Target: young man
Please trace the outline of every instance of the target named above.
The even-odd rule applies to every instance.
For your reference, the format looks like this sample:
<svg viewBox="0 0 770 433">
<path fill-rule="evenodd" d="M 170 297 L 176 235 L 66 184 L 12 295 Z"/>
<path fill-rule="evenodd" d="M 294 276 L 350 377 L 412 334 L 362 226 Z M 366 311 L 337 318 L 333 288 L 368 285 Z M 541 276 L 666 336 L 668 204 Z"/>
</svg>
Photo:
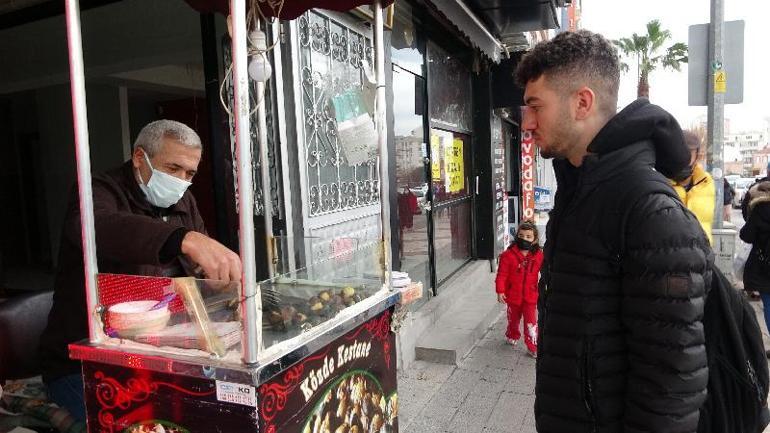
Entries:
<svg viewBox="0 0 770 433">
<path fill-rule="evenodd" d="M 523 57 L 515 75 L 524 92 L 526 108 L 521 128 L 531 131 L 543 157 L 554 158 L 558 187 L 548 226 L 541 288 L 535 414 L 539 433 L 588 432 L 696 432 L 700 408 L 706 396 L 708 374 L 702 318 L 706 290 L 710 282 L 709 262 L 713 259 L 708 240 L 696 218 L 671 194 L 649 194 L 623 209 L 617 208 L 625 192 L 642 187 L 642 178 L 655 177 L 668 188 L 666 177 L 681 178 L 690 161 L 679 124 L 667 112 L 641 98 L 616 115 L 619 69 L 616 51 L 604 37 L 585 31 L 563 33 L 540 44 Z"/>
<path fill-rule="evenodd" d="M 219 280 L 241 280 L 241 265 L 238 255 L 208 236 L 194 198 L 188 190 L 201 160 L 202 148 L 200 138 L 192 129 L 181 123 L 168 120 L 158 120 L 145 126 L 138 135 L 132 159 L 114 170 L 93 177 L 94 222 L 96 233 L 96 250 L 100 273 L 110 273 L 173 277 L 197 274 Z M 40 353 L 44 380 L 48 388 L 49 398 L 69 411 L 76 419 L 85 420 L 80 362 L 69 359 L 67 345 L 89 337 L 88 330 L 79 207 L 77 197 L 73 195 L 65 218 L 59 254 L 59 269 L 55 283 L 54 300 L 47 327 L 42 336 Z"/>
</svg>

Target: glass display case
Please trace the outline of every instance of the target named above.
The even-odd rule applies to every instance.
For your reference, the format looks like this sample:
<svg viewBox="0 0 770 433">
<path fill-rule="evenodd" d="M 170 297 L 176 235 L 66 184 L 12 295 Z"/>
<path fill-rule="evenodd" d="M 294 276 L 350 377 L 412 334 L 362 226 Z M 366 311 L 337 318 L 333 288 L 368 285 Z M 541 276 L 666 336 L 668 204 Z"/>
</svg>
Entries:
<svg viewBox="0 0 770 433">
<path fill-rule="evenodd" d="M 153 352 L 204 356 L 240 364 L 240 346 L 244 337 L 241 312 L 242 288 L 240 283 L 191 278 L 150 277 L 110 274 L 98 274 L 98 301 L 97 312 L 107 344 L 137 348 Z M 302 240 L 303 250 L 314 260 L 306 266 L 294 269 L 257 284 L 261 321 L 255 343 L 266 356 L 301 345 L 306 340 L 341 322 L 391 294 L 385 283 L 381 242 L 376 239 L 344 238 L 331 239 L 311 238 Z M 280 245 L 297 244 L 294 239 L 282 238 L 276 240 Z M 278 269 L 285 269 L 289 267 L 279 260 Z M 281 349 L 270 350 L 275 345 Z M 307 338 L 297 338 L 304 334 Z"/>
<path fill-rule="evenodd" d="M 98 301 L 94 313 L 103 335 L 101 341 L 70 345 L 71 356 L 82 361 L 89 431 L 157 431 L 158 426 L 175 431 L 238 431 L 283 432 L 318 431 L 323 426 L 357 425 L 360 432 L 398 432 L 398 406 L 395 335 L 391 329 L 395 306 L 402 294 L 386 283 L 382 243 L 377 239 L 333 238 L 283 239 L 277 239 L 282 251 L 290 244 L 298 247 L 293 262 L 306 264 L 257 283 L 257 332 L 249 334 L 242 308 L 246 304 L 241 283 L 187 278 L 148 277 L 110 274 L 98 274 Z M 368 406 L 368 415 L 353 412 L 349 401 L 366 397 L 374 403 Z M 257 363 L 244 363 L 244 345 L 259 347 Z M 279 256 L 278 268 L 284 270 L 290 267 Z"/>
</svg>

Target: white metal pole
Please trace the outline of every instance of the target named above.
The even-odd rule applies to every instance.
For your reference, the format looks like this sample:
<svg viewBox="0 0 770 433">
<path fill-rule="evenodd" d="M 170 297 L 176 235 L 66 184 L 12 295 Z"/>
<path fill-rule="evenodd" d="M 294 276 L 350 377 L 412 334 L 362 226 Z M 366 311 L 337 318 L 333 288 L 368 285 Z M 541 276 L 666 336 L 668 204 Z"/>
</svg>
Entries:
<svg viewBox="0 0 770 433">
<path fill-rule="evenodd" d="M 260 158 L 260 170 L 262 189 L 263 207 L 265 230 L 266 249 L 268 262 L 268 274 L 270 278 L 274 277 L 274 247 L 273 243 L 274 239 L 273 228 L 273 210 L 271 196 L 271 188 L 269 158 L 267 135 L 266 108 L 266 103 L 265 94 L 267 87 L 265 82 L 257 81 L 256 88 L 258 103 L 257 111 L 258 133 L 258 142 Z M 270 60 L 265 52 L 265 60 Z M 258 20 L 256 29 L 260 28 Z"/>
<path fill-rule="evenodd" d="M 252 156 L 250 138 L 250 114 L 249 97 L 247 39 L 248 32 L 246 20 L 246 0 L 230 0 L 230 9 L 232 28 L 232 45 L 234 97 L 233 104 L 237 161 L 236 172 L 238 186 L 240 254 L 242 262 L 242 298 L 241 302 L 243 331 L 242 338 L 242 361 L 247 364 L 253 364 L 257 362 L 262 337 L 261 298 L 256 280 L 255 246 L 253 212 L 254 192 L 252 170 Z"/>
<path fill-rule="evenodd" d="M 98 271 L 96 253 L 89 140 L 86 101 L 85 82 L 79 4 L 79 0 L 66 0 L 65 4 L 70 72 L 71 92 L 75 141 L 78 186 L 81 224 L 81 232 L 85 279 L 86 302 L 88 315 L 89 337 L 90 342 L 97 343 L 103 339 L 100 316 L 97 311 L 98 299 L 97 275 Z"/>
<path fill-rule="evenodd" d="M 294 271 L 296 267 L 294 252 L 294 231 L 293 218 L 294 210 L 292 204 L 292 196 L 295 192 L 285 186 L 282 190 L 285 227 L 285 236 L 282 252 L 282 256 L 286 258 L 286 262 L 283 271 Z M 273 78 L 276 90 L 276 106 L 285 107 L 287 102 L 283 91 L 284 81 L 283 73 L 282 34 L 281 23 L 277 20 L 271 25 L 272 37 L 273 41 L 278 43 L 273 51 Z M 277 113 L 280 155 L 288 155 L 286 110 L 280 109 Z M 293 184 L 287 180 L 290 172 L 289 158 L 283 156 L 280 160 L 282 172 L 283 185 L 288 186 Z M 291 58 L 290 53 L 287 59 Z"/>
<path fill-rule="evenodd" d="M 389 164 L 388 155 L 385 110 L 386 105 L 385 82 L 384 26 L 382 0 L 374 0 L 373 7 L 375 20 L 374 33 L 376 78 L 377 82 L 375 122 L 378 137 L 379 155 L 379 164 L 382 240 L 385 269 L 385 283 L 387 288 L 392 289 L 392 278 L 391 274 L 392 266 L 391 237 L 390 215 L 389 180 L 388 170 Z"/>
</svg>

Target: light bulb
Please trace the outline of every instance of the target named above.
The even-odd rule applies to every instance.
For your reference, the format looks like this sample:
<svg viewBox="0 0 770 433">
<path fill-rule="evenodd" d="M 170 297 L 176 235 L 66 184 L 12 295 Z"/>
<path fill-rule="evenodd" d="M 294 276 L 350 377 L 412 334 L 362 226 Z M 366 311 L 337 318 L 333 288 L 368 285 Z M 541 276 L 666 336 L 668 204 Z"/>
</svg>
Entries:
<svg viewBox="0 0 770 433">
<path fill-rule="evenodd" d="M 253 50 L 254 49 L 258 52 L 252 55 L 248 67 L 249 76 L 254 80 L 260 82 L 264 82 L 268 80 L 272 73 L 272 68 L 266 54 L 267 49 L 266 36 L 262 31 L 257 30 L 249 33 L 248 38 Z"/>
<path fill-rule="evenodd" d="M 264 82 L 268 80 L 271 76 L 272 72 L 272 68 L 267 58 L 261 54 L 253 56 L 248 66 L 248 72 L 250 77 L 255 81 L 260 82 Z"/>
</svg>

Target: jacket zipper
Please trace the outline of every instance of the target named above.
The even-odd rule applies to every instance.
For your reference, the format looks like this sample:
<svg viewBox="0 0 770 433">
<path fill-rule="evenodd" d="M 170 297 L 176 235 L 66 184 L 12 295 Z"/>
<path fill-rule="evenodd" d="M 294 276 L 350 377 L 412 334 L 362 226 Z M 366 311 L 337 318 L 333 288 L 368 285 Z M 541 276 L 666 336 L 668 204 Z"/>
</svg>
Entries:
<svg viewBox="0 0 770 433">
<path fill-rule="evenodd" d="M 595 432 L 596 416 L 593 400 L 593 389 L 592 382 L 590 378 L 590 354 L 591 344 L 590 340 L 587 340 L 584 345 L 584 350 L 582 363 L 583 371 L 583 382 L 584 404 L 592 422 L 594 423 L 593 429 Z"/>
<path fill-rule="evenodd" d="M 538 346 L 544 347 L 544 337 L 548 314 L 548 303 L 550 295 L 550 286 L 553 258 L 557 246 L 555 241 L 558 237 L 561 221 L 564 217 L 571 209 L 582 186 L 583 180 L 582 173 L 579 173 L 576 187 L 568 202 L 560 206 L 557 216 L 555 206 L 552 212 L 557 217 L 553 219 L 552 231 L 549 235 L 549 250 L 544 252 L 544 261 L 547 268 L 546 280 L 544 283 L 544 290 L 538 302 L 538 313 L 539 317 L 538 330 Z M 538 370 L 542 357 L 538 356 L 536 360 L 536 368 Z"/>
</svg>

